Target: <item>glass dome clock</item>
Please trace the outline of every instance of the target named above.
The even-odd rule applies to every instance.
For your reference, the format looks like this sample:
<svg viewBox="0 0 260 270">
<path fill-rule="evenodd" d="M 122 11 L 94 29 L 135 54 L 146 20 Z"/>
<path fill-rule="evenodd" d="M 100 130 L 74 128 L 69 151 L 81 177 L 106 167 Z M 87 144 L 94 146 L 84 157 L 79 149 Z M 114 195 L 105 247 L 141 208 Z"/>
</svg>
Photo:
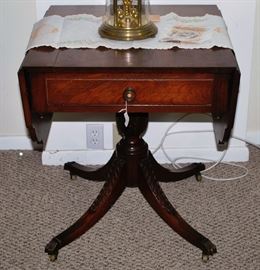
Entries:
<svg viewBox="0 0 260 270">
<path fill-rule="evenodd" d="M 102 37 L 111 39 L 120 40 L 139 40 L 144 39 L 155 36 L 157 33 L 157 28 L 151 20 L 150 17 L 150 9 L 149 0 L 106 0 L 106 10 L 103 22 L 99 29 L 99 33 Z"/>
</svg>

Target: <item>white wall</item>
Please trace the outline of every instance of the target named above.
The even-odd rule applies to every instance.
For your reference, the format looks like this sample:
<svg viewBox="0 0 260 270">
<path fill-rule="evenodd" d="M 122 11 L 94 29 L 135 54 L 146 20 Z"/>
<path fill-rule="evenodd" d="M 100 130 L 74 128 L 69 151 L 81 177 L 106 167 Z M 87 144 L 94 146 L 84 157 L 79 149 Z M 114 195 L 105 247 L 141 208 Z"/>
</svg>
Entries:
<svg viewBox="0 0 260 270">
<path fill-rule="evenodd" d="M 7 148 L 26 148 L 30 147 L 30 143 L 27 137 L 27 131 L 25 127 L 20 96 L 18 84 L 17 72 L 24 56 L 29 36 L 32 29 L 32 25 L 36 19 L 36 8 L 34 0 L 28 1 L 0 0 L 0 64 L 0 72 L 1 76 L 0 83 L 0 149 Z"/>
<path fill-rule="evenodd" d="M 256 143 L 260 144 L 260 75 L 259 77 L 260 71 L 260 1 L 257 1 L 256 15 L 255 26 L 255 33 L 253 55 L 252 67 L 251 86 L 249 100 L 250 107 L 249 105 L 248 120 L 248 131 L 247 135 L 248 139 Z"/>
</svg>

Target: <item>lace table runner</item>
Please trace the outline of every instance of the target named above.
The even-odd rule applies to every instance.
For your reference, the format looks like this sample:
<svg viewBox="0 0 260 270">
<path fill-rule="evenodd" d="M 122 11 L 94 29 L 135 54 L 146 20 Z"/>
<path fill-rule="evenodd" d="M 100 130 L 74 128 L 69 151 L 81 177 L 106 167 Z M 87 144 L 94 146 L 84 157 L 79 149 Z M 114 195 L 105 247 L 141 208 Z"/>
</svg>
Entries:
<svg viewBox="0 0 260 270">
<path fill-rule="evenodd" d="M 98 29 L 102 22 L 102 17 L 98 17 L 88 14 L 82 14 L 63 17 L 56 15 L 45 17 L 34 25 L 27 50 L 41 46 L 50 46 L 57 49 L 62 47 L 69 48 L 96 48 L 102 46 L 107 48 L 116 49 L 142 48 L 145 49 L 169 49 L 176 47 L 190 49 L 220 47 L 228 48 L 232 49 L 232 45 L 228 35 L 226 26 L 222 17 L 208 14 L 200 17 L 181 17 L 174 13 L 170 13 L 160 17 L 160 21 L 155 23 L 158 28 L 158 33 L 156 37 L 143 40 L 131 41 L 118 41 L 102 38 L 98 35 Z"/>
</svg>

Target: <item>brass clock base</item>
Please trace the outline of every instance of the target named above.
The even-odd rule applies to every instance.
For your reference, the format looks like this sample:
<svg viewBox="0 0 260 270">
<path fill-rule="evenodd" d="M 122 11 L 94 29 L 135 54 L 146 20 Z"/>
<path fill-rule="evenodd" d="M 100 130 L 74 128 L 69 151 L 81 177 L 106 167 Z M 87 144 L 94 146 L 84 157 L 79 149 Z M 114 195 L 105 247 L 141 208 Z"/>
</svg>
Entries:
<svg viewBox="0 0 260 270">
<path fill-rule="evenodd" d="M 155 36 L 157 34 L 158 30 L 156 26 L 151 22 L 150 22 L 145 25 L 141 26 L 138 28 L 130 28 L 128 29 L 124 28 L 124 29 L 110 25 L 105 22 L 100 26 L 99 30 L 99 34 L 102 36 L 100 37 L 116 40 L 130 41 L 135 40 L 140 40 Z"/>
</svg>

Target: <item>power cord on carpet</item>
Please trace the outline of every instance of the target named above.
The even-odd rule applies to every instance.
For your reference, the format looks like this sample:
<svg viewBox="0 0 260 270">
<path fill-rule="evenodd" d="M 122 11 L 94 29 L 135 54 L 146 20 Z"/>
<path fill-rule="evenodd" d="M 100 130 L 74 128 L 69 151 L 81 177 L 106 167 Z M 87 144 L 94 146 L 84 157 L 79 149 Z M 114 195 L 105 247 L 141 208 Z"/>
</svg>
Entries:
<svg viewBox="0 0 260 270">
<path fill-rule="evenodd" d="M 198 133 L 210 133 L 215 132 L 211 129 L 212 130 L 198 130 L 180 131 L 176 131 L 170 132 L 179 122 L 191 114 L 184 114 L 175 122 L 170 125 L 167 129 L 162 138 L 160 143 L 153 152 L 154 155 L 160 149 L 161 149 L 165 156 L 171 163 L 174 168 L 183 168 L 176 162 L 178 161 L 186 159 L 190 159 L 202 161 L 215 162 L 214 164 L 207 168 L 201 173 L 204 178 L 207 179 L 217 181 L 228 181 L 237 180 L 243 178 L 248 175 L 249 170 L 245 167 L 245 166 L 228 162 L 223 161 L 226 155 L 227 151 L 227 150 L 223 151 L 223 152 L 220 157 L 217 161 L 209 159 L 189 156 L 190 157 L 181 157 L 173 159 L 169 156 L 164 147 L 164 143 L 167 137 L 177 134 Z M 204 173 L 208 172 L 220 164 L 220 163 L 228 165 L 234 167 L 243 169 L 244 171 L 241 175 L 233 177 L 225 178 L 217 178 L 210 176 L 209 176 Z M 232 138 L 238 140 L 242 141 L 255 147 L 259 149 L 260 149 L 260 147 L 257 145 L 249 141 L 244 139 L 237 136 L 232 135 Z M 210 115 L 206 114 L 202 115 L 206 115 L 210 117 Z"/>
</svg>

